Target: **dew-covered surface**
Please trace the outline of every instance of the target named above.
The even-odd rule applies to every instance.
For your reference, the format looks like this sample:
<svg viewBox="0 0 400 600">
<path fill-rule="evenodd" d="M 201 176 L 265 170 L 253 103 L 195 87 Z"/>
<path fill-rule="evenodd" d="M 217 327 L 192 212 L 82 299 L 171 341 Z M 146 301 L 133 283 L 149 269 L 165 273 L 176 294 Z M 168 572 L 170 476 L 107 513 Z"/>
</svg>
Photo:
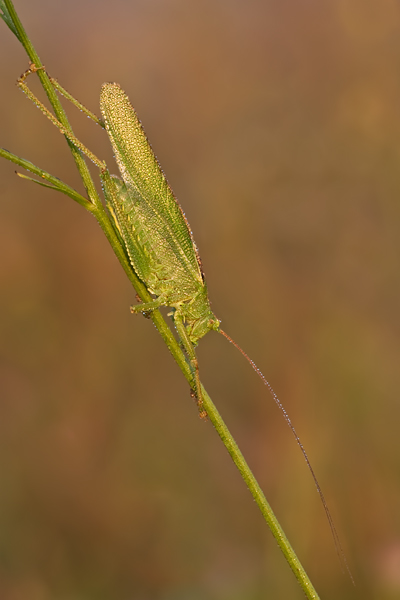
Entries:
<svg viewBox="0 0 400 600">
<path fill-rule="evenodd" d="M 400 315 L 400 8 L 393 0 L 247 2 L 162 0 L 129 2 L 16 0 L 16 7 L 48 71 L 84 104 L 98 113 L 101 83 L 116 80 L 128 94 L 192 229 L 203 262 L 212 308 L 225 329 L 247 352 L 269 379 L 298 431 L 330 507 L 357 587 L 341 572 L 324 512 L 301 454 L 273 400 L 240 354 L 214 331 L 201 340 L 198 349 L 202 379 L 242 449 L 299 556 L 323 599 L 392 600 L 400 597 L 400 458 L 399 446 Z M 15 177 L 12 163 L 0 162 L 0 600 L 198 600 L 300 599 L 304 597 L 238 474 L 209 423 L 201 422 L 187 385 L 149 320 L 129 314 L 135 295 L 93 218 L 68 198 Z M 13 84 L 29 64 L 13 35 L 0 22 L 0 145 L 35 163 L 82 191 L 63 138 Z M 107 135 L 71 106 L 69 113 L 77 136 L 117 173 Z M 40 93 L 33 76 L 27 81 Z"/>
</svg>

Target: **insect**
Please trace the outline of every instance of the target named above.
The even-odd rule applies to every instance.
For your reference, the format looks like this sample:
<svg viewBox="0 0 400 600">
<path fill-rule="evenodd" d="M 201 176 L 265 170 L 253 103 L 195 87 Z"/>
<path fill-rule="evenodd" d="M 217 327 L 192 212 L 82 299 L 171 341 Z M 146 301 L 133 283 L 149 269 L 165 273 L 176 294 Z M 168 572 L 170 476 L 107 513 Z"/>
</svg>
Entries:
<svg viewBox="0 0 400 600">
<path fill-rule="evenodd" d="M 199 341 L 209 330 L 220 330 L 220 321 L 216 318 L 211 309 L 199 254 L 188 222 L 163 173 L 149 143 L 139 120 L 126 95 L 117 83 L 106 83 L 101 87 L 100 106 L 106 129 L 113 148 L 122 179 L 102 173 L 103 186 L 106 202 L 118 231 L 122 238 L 134 270 L 147 287 L 150 293 L 156 296 L 154 301 L 133 306 L 131 311 L 145 313 L 161 306 L 173 308 L 171 314 L 181 342 L 185 349 L 195 372 L 196 392 L 200 414 L 204 415 L 197 357 L 194 348 Z"/>
<path fill-rule="evenodd" d="M 286 411 L 266 378 L 245 352 L 221 329 L 220 322 L 211 309 L 200 257 L 188 222 L 169 185 L 150 145 L 139 120 L 127 96 L 117 83 L 103 83 L 100 97 L 101 121 L 68 94 L 55 80 L 51 79 L 52 84 L 64 95 L 106 129 L 120 173 L 120 177 L 111 175 L 106 166 L 55 118 L 41 102 L 34 96 L 25 83 L 26 77 L 39 69 L 32 64 L 17 82 L 19 86 L 74 145 L 84 153 L 98 166 L 106 203 L 116 233 L 124 247 L 134 271 L 154 297 L 152 301 L 139 303 L 131 308 L 132 312 L 147 315 L 161 306 L 168 307 L 182 345 L 187 355 L 193 374 L 193 393 L 197 399 L 200 416 L 207 417 L 203 404 L 198 362 L 195 348 L 200 339 L 212 330 L 221 334 L 240 351 L 267 387 L 293 433 L 313 478 L 326 513 L 339 555 L 344 557 L 332 518 L 322 491 L 300 439 Z"/>
</svg>

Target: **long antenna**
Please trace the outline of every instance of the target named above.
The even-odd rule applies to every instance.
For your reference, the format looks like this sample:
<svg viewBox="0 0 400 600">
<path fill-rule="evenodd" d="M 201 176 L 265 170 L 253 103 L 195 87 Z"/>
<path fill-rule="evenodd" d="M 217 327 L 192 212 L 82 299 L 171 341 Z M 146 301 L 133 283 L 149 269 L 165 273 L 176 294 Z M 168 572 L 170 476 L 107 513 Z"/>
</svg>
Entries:
<svg viewBox="0 0 400 600">
<path fill-rule="evenodd" d="M 304 447 L 288 414 L 286 410 L 269 382 L 254 362 L 240 346 L 225 332 L 221 328 L 217 331 L 222 334 L 232 345 L 236 347 L 239 351 L 250 364 L 268 389 L 274 401 L 282 413 L 295 438 L 297 443 L 300 448 L 313 479 L 322 503 L 330 527 L 336 550 L 341 563 L 347 571 L 354 586 L 356 585 L 349 567 L 331 514 L 320 485 L 316 476 Z"/>
</svg>

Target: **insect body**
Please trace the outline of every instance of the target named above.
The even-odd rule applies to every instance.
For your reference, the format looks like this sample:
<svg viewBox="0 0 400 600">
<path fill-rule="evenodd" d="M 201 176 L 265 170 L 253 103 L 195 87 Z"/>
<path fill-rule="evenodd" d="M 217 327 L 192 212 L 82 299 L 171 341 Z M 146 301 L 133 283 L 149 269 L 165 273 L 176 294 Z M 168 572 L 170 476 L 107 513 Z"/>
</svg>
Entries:
<svg viewBox="0 0 400 600">
<path fill-rule="evenodd" d="M 126 95 L 117 83 L 103 84 L 100 99 L 100 105 L 106 129 L 111 142 L 122 178 L 110 177 L 107 171 L 102 177 L 106 201 L 135 271 L 151 293 L 156 296 L 155 301 L 139 304 L 131 309 L 135 312 L 146 312 L 161 306 L 172 307 L 174 321 L 183 344 L 195 369 L 197 398 L 201 405 L 201 392 L 197 361 L 193 347 L 210 329 L 219 330 L 220 323 L 211 310 L 199 255 L 188 222 L 163 173 L 149 143 L 138 118 Z"/>
<path fill-rule="evenodd" d="M 129 255 L 133 267 L 138 275 L 145 283 L 149 291 L 158 297 L 153 302 L 137 306 L 134 311 L 146 311 L 159 306 L 169 306 L 175 308 L 174 321 L 183 320 L 189 339 L 194 344 L 211 329 L 219 330 L 219 321 L 211 311 L 205 282 L 197 249 L 188 223 L 158 163 L 135 112 L 123 90 L 116 84 L 103 84 L 99 105 L 123 181 L 115 177 L 110 178 L 114 189 L 105 183 L 104 190 L 108 204 Z"/>
</svg>

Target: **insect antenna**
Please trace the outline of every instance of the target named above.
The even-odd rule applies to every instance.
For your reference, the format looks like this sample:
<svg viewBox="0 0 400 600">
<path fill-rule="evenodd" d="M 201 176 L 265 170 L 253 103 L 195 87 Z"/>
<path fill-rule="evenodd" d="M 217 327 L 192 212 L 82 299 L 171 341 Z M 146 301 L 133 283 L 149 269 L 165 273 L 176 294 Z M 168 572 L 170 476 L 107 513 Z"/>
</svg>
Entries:
<svg viewBox="0 0 400 600">
<path fill-rule="evenodd" d="M 258 375 L 268 389 L 274 401 L 282 413 L 287 423 L 290 428 L 301 451 L 311 474 L 321 501 L 330 527 L 337 554 L 342 565 L 348 573 L 348 574 L 354 586 L 355 584 L 352 574 L 349 567 L 331 514 L 322 490 L 303 445 L 291 420 L 286 410 L 269 382 L 261 371 L 254 362 L 240 346 L 225 332 L 221 328 L 217 331 L 222 334 L 231 344 L 237 348 L 242 355 L 249 363 L 253 369 Z"/>
</svg>

